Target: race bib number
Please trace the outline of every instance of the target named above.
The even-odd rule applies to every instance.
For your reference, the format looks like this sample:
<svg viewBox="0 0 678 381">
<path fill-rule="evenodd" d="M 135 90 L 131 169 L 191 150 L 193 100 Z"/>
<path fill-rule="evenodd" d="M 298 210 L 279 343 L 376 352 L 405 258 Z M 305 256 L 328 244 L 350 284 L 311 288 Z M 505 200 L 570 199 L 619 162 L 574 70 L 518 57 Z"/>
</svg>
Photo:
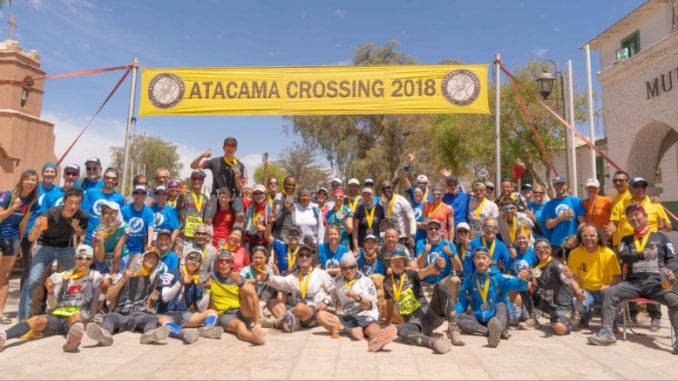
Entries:
<svg viewBox="0 0 678 381">
<path fill-rule="evenodd" d="M 201 217 L 197 216 L 188 216 L 185 221 L 184 234 L 185 236 L 190 238 L 194 237 L 194 235 L 195 231 L 198 226 L 199 225 L 203 223 L 203 221 Z"/>
<path fill-rule="evenodd" d="M 401 315 L 408 315 L 412 313 L 422 306 L 421 305 L 415 296 L 413 292 L 412 288 L 410 288 L 404 291 L 403 291 L 399 299 L 396 304 Z"/>
</svg>

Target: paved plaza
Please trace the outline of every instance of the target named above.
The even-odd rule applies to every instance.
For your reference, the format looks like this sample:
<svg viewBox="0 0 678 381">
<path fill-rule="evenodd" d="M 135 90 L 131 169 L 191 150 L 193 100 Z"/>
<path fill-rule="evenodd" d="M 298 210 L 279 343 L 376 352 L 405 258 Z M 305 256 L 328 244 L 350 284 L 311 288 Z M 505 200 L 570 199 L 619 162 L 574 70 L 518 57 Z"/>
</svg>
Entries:
<svg viewBox="0 0 678 381">
<path fill-rule="evenodd" d="M 112 347 L 99 347 L 86 336 L 77 354 L 62 353 L 63 337 L 57 336 L 28 341 L 9 341 L 0 357 L 0 379 L 325 379 L 628 379 L 678 379 L 678 356 L 671 354 L 668 323 L 664 307 L 663 330 L 651 334 L 645 324 L 636 330 L 645 336 L 630 335 L 627 341 L 605 348 L 586 345 L 587 330 L 562 337 L 551 336 L 547 330 L 521 331 L 512 330 L 512 337 L 495 349 L 486 347 L 486 338 L 463 335 L 467 346 L 454 348 L 446 355 L 436 355 L 427 349 L 394 342 L 378 353 L 368 353 L 366 342 L 355 342 L 346 338 L 332 339 L 321 327 L 289 334 L 267 329 L 267 345 L 256 347 L 237 340 L 227 333 L 219 340 L 201 339 L 190 347 L 171 337 L 162 345 L 139 345 L 139 334 L 125 333 L 116 336 Z M 15 317 L 18 281 L 12 280 L 8 315 Z M 597 319 L 592 326 L 597 327 Z"/>
</svg>

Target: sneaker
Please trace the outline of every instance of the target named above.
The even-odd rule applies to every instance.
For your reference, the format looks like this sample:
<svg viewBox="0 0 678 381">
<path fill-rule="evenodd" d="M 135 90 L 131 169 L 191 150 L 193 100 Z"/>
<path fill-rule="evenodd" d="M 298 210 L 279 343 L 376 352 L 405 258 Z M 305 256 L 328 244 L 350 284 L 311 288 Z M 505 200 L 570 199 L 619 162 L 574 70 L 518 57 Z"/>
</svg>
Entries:
<svg viewBox="0 0 678 381">
<path fill-rule="evenodd" d="M 83 337 L 85 332 L 85 328 L 84 324 L 80 321 L 78 321 L 71 326 L 67 334 L 66 338 L 66 342 L 62 348 L 64 352 L 71 352 L 69 353 L 77 352 L 77 349 Z"/>
<path fill-rule="evenodd" d="M 202 327 L 198 328 L 198 332 L 201 337 L 212 339 L 220 339 L 223 333 L 224 332 L 222 327 L 220 326 L 213 326 L 211 327 Z"/>
<path fill-rule="evenodd" d="M 439 337 L 441 338 L 435 339 L 432 343 L 432 349 L 433 349 L 435 353 L 442 354 L 448 353 L 451 349 L 451 345 L 450 340 L 444 337 Z"/>
<path fill-rule="evenodd" d="M 660 330 L 661 328 L 661 324 L 660 319 L 656 318 L 652 318 L 651 320 L 651 324 L 649 329 L 651 332 L 655 332 Z"/>
<path fill-rule="evenodd" d="M 496 348 L 499 344 L 500 339 L 502 332 L 502 328 L 500 323 L 496 317 L 492 317 L 489 321 L 487 325 L 488 331 L 488 347 Z"/>
<path fill-rule="evenodd" d="M 539 327 L 541 325 L 540 324 L 536 318 L 537 317 L 530 317 L 524 322 L 522 322 L 518 324 L 518 328 L 521 330 L 531 330 Z"/>
<path fill-rule="evenodd" d="M 368 342 L 368 352 L 377 352 L 385 346 L 397 338 L 398 335 L 396 326 L 390 324 L 387 328 L 381 329 L 379 333 L 373 339 Z"/>
<path fill-rule="evenodd" d="M 606 328 L 601 328 L 599 332 L 594 336 L 589 336 L 587 339 L 589 344 L 593 345 L 604 346 L 610 345 L 616 343 L 616 339 L 614 335 Z"/>
<path fill-rule="evenodd" d="M 282 324 L 280 319 L 276 319 L 275 317 L 271 316 L 269 317 L 265 317 L 261 319 L 261 324 L 263 328 L 267 328 L 280 329 Z"/>
<path fill-rule="evenodd" d="M 104 346 L 108 346 L 112 345 L 113 341 L 113 337 L 107 330 L 98 325 L 93 323 L 89 323 L 86 327 L 86 333 L 88 337 L 98 342 L 99 345 Z"/>
<path fill-rule="evenodd" d="M 167 327 L 163 326 L 157 328 L 143 333 L 140 339 L 140 343 L 143 344 L 158 343 L 163 341 L 168 337 L 169 331 Z"/>
<path fill-rule="evenodd" d="M 192 344 L 196 342 L 199 338 L 200 336 L 199 332 L 195 329 L 183 329 L 178 336 L 185 344 Z"/>
<path fill-rule="evenodd" d="M 5 331 L 4 330 L 0 330 L 0 352 L 4 349 L 4 345 L 7 339 L 7 335 Z"/>
<path fill-rule="evenodd" d="M 450 330 L 448 329 L 447 333 L 446 331 L 446 335 L 450 340 L 451 344 L 454 346 L 464 346 L 465 344 L 461 337 L 461 332 L 458 330 Z"/>
<path fill-rule="evenodd" d="M 290 311 L 288 311 L 282 319 L 282 329 L 284 332 L 293 333 L 297 328 L 297 324 L 298 326 L 299 322 L 296 316 Z"/>
<path fill-rule="evenodd" d="M 500 335 L 501 339 L 507 340 L 509 339 L 511 335 L 508 329 L 504 329 Z"/>
</svg>

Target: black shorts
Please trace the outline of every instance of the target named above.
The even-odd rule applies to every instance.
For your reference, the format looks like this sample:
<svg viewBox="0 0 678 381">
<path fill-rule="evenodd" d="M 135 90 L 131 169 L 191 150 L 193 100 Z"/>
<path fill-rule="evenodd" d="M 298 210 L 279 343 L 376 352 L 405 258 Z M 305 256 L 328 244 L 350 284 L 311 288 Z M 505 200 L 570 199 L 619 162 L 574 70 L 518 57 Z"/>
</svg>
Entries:
<svg viewBox="0 0 678 381">
<path fill-rule="evenodd" d="M 237 319 L 245 323 L 248 328 L 252 325 L 252 321 L 242 315 L 240 308 L 232 308 L 222 313 L 219 318 L 219 322 L 222 327 L 226 328 L 227 324 L 232 320 Z"/>
<path fill-rule="evenodd" d="M 339 315 L 338 317 L 340 321 L 345 327 L 350 329 L 359 327 L 365 329 L 371 324 L 377 324 L 377 321 L 373 318 L 369 316 L 357 316 Z"/>
<path fill-rule="evenodd" d="M 69 329 L 68 322 L 69 318 L 64 317 L 64 318 L 52 316 L 53 315 L 45 315 L 47 322 L 46 326 L 43 332 L 46 335 L 55 335 L 59 334 L 66 335 Z"/>
<path fill-rule="evenodd" d="M 15 257 L 19 255 L 20 251 L 20 240 L 16 239 L 17 240 L 11 239 L 0 239 L 0 253 L 2 253 L 2 256 Z"/>
<path fill-rule="evenodd" d="M 192 312 L 188 311 L 176 311 L 172 312 L 169 312 L 161 314 L 161 316 L 165 316 L 171 318 L 174 322 L 175 323 L 180 326 L 183 327 L 187 324 L 193 314 Z"/>
</svg>

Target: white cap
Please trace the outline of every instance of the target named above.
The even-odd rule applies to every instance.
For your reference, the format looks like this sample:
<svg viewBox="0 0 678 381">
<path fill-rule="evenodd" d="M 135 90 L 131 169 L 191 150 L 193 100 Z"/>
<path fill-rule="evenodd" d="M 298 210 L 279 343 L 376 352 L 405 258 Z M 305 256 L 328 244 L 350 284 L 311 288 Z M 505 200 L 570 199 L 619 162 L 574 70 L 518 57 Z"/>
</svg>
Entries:
<svg viewBox="0 0 678 381">
<path fill-rule="evenodd" d="M 424 182 L 428 183 L 429 181 L 427 176 L 422 174 L 423 175 L 419 175 L 416 179 L 417 182 Z"/>
<path fill-rule="evenodd" d="M 360 181 L 356 178 L 353 178 L 349 179 L 347 184 L 349 185 L 353 184 L 360 185 Z"/>
<path fill-rule="evenodd" d="M 91 246 L 84 244 L 82 244 L 78 246 L 76 251 L 76 255 L 84 255 L 92 257 L 95 255 Z"/>
<path fill-rule="evenodd" d="M 590 178 L 586 181 L 585 186 L 586 187 L 593 187 L 600 188 L 600 184 L 598 180 L 594 178 Z"/>
<path fill-rule="evenodd" d="M 106 206 L 114 210 L 120 211 L 120 206 L 117 202 L 104 200 L 100 203 L 100 207 Z"/>
<path fill-rule="evenodd" d="M 470 231 L 470 225 L 468 223 L 464 222 L 457 223 L 456 230 L 463 229 L 467 229 L 465 230 Z"/>
<path fill-rule="evenodd" d="M 330 183 L 335 183 L 342 184 L 342 180 L 340 178 L 336 177 L 332 179 L 331 178 Z"/>
<path fill-rule="evenodd" d="M 349 251 L 344 254 L 343 255 L 340 260 L 340 264 L 347 264 L 352 265 L 357 263 L 357 261 L 354 255 L 351 251 Z"/>
</svg>

